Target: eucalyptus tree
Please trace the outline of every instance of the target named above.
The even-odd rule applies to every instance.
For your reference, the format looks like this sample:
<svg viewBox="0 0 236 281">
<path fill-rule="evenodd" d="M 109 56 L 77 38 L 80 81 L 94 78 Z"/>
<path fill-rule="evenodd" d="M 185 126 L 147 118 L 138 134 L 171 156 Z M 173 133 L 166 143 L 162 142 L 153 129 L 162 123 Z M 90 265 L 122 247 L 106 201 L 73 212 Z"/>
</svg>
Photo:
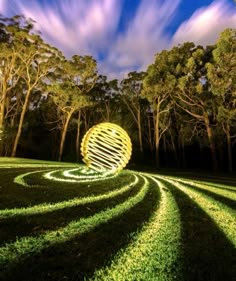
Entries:
<svg viewBox="0 0 236 281">
<path fill-rule="evenodd" d="M 76 150 L 76 156 L 77 160 L 79 159 L 80 151 L 80 141 L 81 121 L 81 117 L 82 113 L 81 109 L 84 108 L 89 107 L 93 104 L 89 96 L 89 94 L 93 88 L 98 78 L 97 67 L 97 63 L 95 59 L 93 57 L 89 56 L 82 56 L 74 55 L 71 61 L 74 69 L 73 73 L 76 84 L 77 84 L 80 91 L 80 95 L 84 97 L 81 100 L 80 106 L 78 107 L 77 126 L 76 140 L 75 144 Z"/>
<path fill-rule="evenodd" d="M 236 125 L 236 29 L 227 29 L 223 32 L 222 32 L 217 42 L 213 51 L 213 60 L 207 64 L 207 70 L 208 78 L 210 85 L 212 93 L 219 99 L 219 105 L 217 115 L 217 119 L 221 126 L 225 134 L 227 142 L 228 160 L 228 168 L 231 173 L 232 171 L 232 143 L 231 139 L 236 136 L 233 130 Z"/>
<path fill-rule="evenodd" d="M 18 129 L 16 135 L 11 156 L 15 156 L 18 144 L 21 134 L 25 115 L 29 107 L 30 98 L 33 92 L 34 91 L 40 89 L 49 76 L 55 71 L 58 64 L 63 57 L 61 52 L 47 44 L 43 41 L 39 35 L 25 33 L 20 31 L 18 35 L 24 43 L 24 50 L 17 54 L 24 71 L 21 76 L 21 78 L 24 82 L 24 88 L 22 97 L 22 104 L 23 104 L 18 125 Z"/>
<path fill-rule="evenodd" d="M 212 158 L 213 169 L 216 170 L 217 168 L 216 149 L 214 141 L 213 126 L 216 123 L 217 101 L 212 94 L 209 88 L 209 83 L 206 76 L 206 63 L 210 60 L 212 48 L 208 46 L 205 50 L 202 46 L 196 46 L 192 43 L 184 43 L 182 46 L 178 47 L 179 57 L 179 63 L 177 67 L 178 76 L 178 81 L 176 91 L 176 97 L 177 105 L 195 119 L 197 123 L 201 122 L 205 127 Z"/>
<path fill-rule="evenodd" d="M 50 96 L 56 105 L 58 109 L 62 126 L 61 138 L 60 143 L 58 160 L 60 161 L 62 158 L 66 135 L 68 130 L 69 123 L 74 113 L 78 113 L 77 125 L 76 146 L 76 153 L 78 158 L 79 152 L 79 138 L 81 119 L 81 109 L 93 105 L 89 98 L 88 94 L 91 90 L 97 78 L 96 61 L 92 57 L 86 56 L 85 57 L 79 56 L 73 56 L 71 60 L 65 61 L 61 63 L 61 73 L 58 77 L 52 84 L 48 86 L 48 90 L 51 94 Z"/>
<path fill-rule="evenodd" d="M 22 41 L 22 37 L 18 35 L 21 33 L 29 34 L 32 27 L 30 22 L 26 21 L 24 17 L 20 17 L 16 16 L 18 17 L 8 18 L 0 17 L 0 129 L 3 133 L 5 129 L 6 115 L 10 113 L 14 107 L 12 106 L 6 106 L 11 104 L 12 98 L 11 91 L 17 84 L 23 73 L 24 69 L 18 56 L 22 52 L 24 52 L 24 45 Z M 0 156 L 3 152 L 3 143 L 2 143 L 0 151 Z"/>
<path fill-rule="evenodd" d="M 163 135 L 168 129 L 170 125 L 170 110 L 173 105 L 171 98 L 174 92 L 176 85 L 176 80 L 175 73 L 176 75 L 175 65 L 177 65 L 178 59 L 173 51 L 164 50 L 156 55 L 154 64 L 150 65 L 147 70 L 147 74 L 144 79 L 143 82 L 142 97 L 147 99 L 149 101 L 151 108 L 151 112 L 153 115 L 153 125 L 154 137 L 155 157 L 156 165 L 159 166 L 160 162 L 159 156 L 160 150 L 160 142 Z"/>
<path fill-rule="evenodd" d="M 136 125 L 138 130 L 139 148 L 141 155 L 143 152 L 143 147 L 142 118 L 144 111 L 141 109 L 143 109 L 142 102 L 144 100 L 141 96 L 143 80 L 146 74 L 145 72 L 130 72 L 127 78 L 123 79 L 121 82 L 121 99 L 127 107 Z"/>
<path fill-rule="evenodd" d="M 110 122 L 114 121 L 114 120 L 116 116 L 119 111 L 117 105 L 118 107 L 119 89 L 118 82 L 115 78 L 115 80 L 108 80 L 108 78 L 107 77 L 103 75 L 99 75 L 97 80 L 93 87 L 92 91 L 89 92 L 90 99 L 93 101 L 94 105 L 93 109 L 90 113 L 92 122 L 94 123 L 103 122 L 105 121 Z"/>
<path fill-rule="evenodd" d="M 105 83 L 102 88 L 103 92 L 103 95 L 101 100 L 100 101 L 100 107 L 103 112 L 102 107 L 106 106 L 105 107 L 105 114 L 103 114 L 103 118 L 102 119 L 103 121 L 114 122 L 116 119 L 118 114 L 121 114 L 119 102 L 120 102 L 119 97 L 119 89 L 118 80 L 116 79 L 115 79 L 107 81 L 106 79 Z"/>
<path fill-rule="evenodd" d="M 21 108 L 17 131 L 15 136 L 11 156 L 15 156 L 17 148 L 22 131 L 25 116 L 30 104 L 30 100 L 32 93 L 38 90 L 42 85 L 44 80 L 46 80 L 49 74 L 53 72 L 62 55 L 57 49 L 46 44 L 38 34 L 34 33 L 32 20 L 28 20 L 21 16 L 16 16 L 9 19 L 0 17 L 1 27 L 0 70 L 0 85 L 1 89 L 0 104 L 0 126 L 1 130 L 4 130 L 4 123 L 11 110 L 12 112 L 20 102 Z"/>
</svg>

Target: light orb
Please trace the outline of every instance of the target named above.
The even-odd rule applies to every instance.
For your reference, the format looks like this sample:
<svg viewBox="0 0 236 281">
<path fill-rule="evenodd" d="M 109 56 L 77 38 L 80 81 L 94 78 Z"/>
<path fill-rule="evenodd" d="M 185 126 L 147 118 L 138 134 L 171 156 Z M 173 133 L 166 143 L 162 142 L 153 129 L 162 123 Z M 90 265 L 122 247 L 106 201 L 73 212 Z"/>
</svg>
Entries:
<svg viewBox="0 0 236 281">
<path fill-rule="evenodd" d="M 90 168 L 97 171 L 108 171 L 116 172 L 122 170 L 127 164 L 131 156 L 132 146 L 130 138 L 126 131 L 116 124 L 107 122 L 103 122 L 96 125 L 89 129 L 84 136 L 82 140 L 81 147 L 81 155 L 82 153 L 84 163 Z"/>
</svg>

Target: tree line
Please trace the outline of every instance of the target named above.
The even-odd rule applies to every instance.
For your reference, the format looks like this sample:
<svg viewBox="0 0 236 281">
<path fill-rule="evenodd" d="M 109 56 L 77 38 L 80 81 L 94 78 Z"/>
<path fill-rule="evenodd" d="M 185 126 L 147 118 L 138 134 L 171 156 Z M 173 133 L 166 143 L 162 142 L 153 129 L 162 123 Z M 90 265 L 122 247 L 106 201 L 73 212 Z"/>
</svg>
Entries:
<svg viewBox="0 0 236 281">
<path fill-rule="evenodd" d="M 77 161 L 81 160 L 80 151 L 81 138 L 90 127 L 97 123 L 106 121 L 116 123 L 126 129 L 133 143 L 133 163 L 141 163 L 152 164 L 158 167 L 201 168 L 226 169 L 231 172 L 234 168 L 233 161 L 236 157 L 235 145 L 236 139 L 236 30 L 229 28 L 222 32 L 214 45 L 205 47 L 188 42 L 160 52 L 155 55 L 153 63 L 143 72 L 132 71 L 122 81 L 110 80 L 98 72 L 96 60 L 91 56 L 74 55 L 69 59 L 64 56 L 60 50 L 46 43 L 34 28 L 34 22 L 21 16 L 7 18 L 0 16 L 0 156 L 22 156 L 54 160 Z"/>
</svg>

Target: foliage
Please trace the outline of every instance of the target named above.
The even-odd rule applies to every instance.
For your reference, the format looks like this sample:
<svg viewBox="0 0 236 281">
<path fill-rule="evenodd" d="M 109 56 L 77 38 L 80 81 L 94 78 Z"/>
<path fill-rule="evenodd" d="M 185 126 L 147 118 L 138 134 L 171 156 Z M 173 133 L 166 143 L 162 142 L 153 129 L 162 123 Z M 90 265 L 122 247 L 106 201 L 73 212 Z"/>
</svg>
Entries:
<svg viewBox="0 0 236 281">
<path fill-rule="evenodd" d="M 156 54 L 153 62 L 145 72 L 131 72 L 121 81 L 109 79 L 97 71 L 97 61 L 93 57 L 76 54 L 66 59 L 60 51 L 44 42 L 40 33 L 35 31 L 33 21 L 22 16 L 7 18 L 0 16 L 0 128 L 1 132 L 0 155 L 16 155 L 52 159 L 81 160 L 80 149 L 81 136 L 93 125 L 104 121 L 117 123 L 127 131 L 132 139 L 134 150 L 133 161 L 150 163 L 160 167 L 168 166 L 187 167 L 203 167 L 209 169 L 208 159 L 211 152 L 213 169 L 228 167 L 228 171 L 232 172 L 235 168 L 236 138 L 236 108 L 235 29 L 227 29 L 221 33 L 215 45 L 205 47 L 188 42 Z"/>
</svg>

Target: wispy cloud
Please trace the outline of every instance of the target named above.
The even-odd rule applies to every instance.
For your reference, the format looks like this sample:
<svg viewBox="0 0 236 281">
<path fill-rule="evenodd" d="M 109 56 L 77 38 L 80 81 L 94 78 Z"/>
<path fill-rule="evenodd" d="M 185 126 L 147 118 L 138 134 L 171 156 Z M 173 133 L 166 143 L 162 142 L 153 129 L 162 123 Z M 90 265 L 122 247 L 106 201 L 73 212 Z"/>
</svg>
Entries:
<svg viewBox="0 0 236 281">
<path fill-rule="evenodd" d="M 195 42 L 196 44 L 207 45 L 214 44 L 219 36 L 219 33 L 223 31 L 226 28 L 236 28 L 236 6 L 235 8 L 227 3 L 227 1 L 222 0 L 218 1 L 214 1 L 210 6 L 199 9 L 187 20 L 180 25 L 173 38 L 173 44 L 177 44 L 189 41 Z"/>
<path fill-rule="evenodd" d="M 62 1 L 50 1 L 48 4 L 40 5 L 35 1 L 22 1 L 18 1 L 16 2 L 20 10 L 26 17 L 30 17 L 36 20 L 36 27 L 40 30 L 47 41 L 55 45 L 67 55 L 80 54 L 93 54 L 105 48 L 108 43 L 110 38 L 118 24 L 121 8 L 120 1 L 116 0 L 95 0 L 81 1 L 66 0 Z"/>
<path fill-rule="evenodd" d="M 127 30 L 123 33 L 118 35 L 117 39 L 112 46 L 108 55 L 108 59 L 106 63 L 107 71 L 113 68 L 121 75 L 130 71 L 138 68 L 143 70 L 148 64 L 152 62 L 155 53 L 168 46 L 170 41 L 168 35 L 164 33 L 166 28 L 174 16 L 180 0 L 172 0 L 160 1 L 150 0 L 148 1 L 142 0 L 134 18 L 127 23 Z"/>
<path fill-rule="evenodd" d="M 185 41 L 194 41 L 195 43 L 204 45 L 214 43 L 221 31 L 227 27 L 236 27 L 236 9 L 225 0 L 214 1 L 211 5 L 198 9 L 191 17 L 181 24 L 173 36 L 166 31 L 171 23 L 175 21 L 175 17 L 180 12 L 179 5 L 182 0 L 134 0 L 139 2 L 138 8 L 131 18 L 126 18 L 125 29 L 121 31 L 119 29 L 121 18 L 122 6 L 125 0 L 52 0 L 48 1 L 10 0 L 0 0 L 0 12 L 8 16 L 18 14 L 22 14 L 35 20 L 37 29 L 41 31 L 43 38 L 49 43 L 58 48 L 68 57 L 74 54 L 83 55 L 91 55 L 97 59 L 100 72 L 109 76 L 109 78 L 121 78 L 127 73 L 133 70 L 145 70 L 148 64 L 152 63 L 154 58 L 155 53 L 172 46 Z"/>
<path fill-rule="evenodd" d="M 0 0 L 0 14 L 4 14 L 5 12 L 6 0 Z"/>
</svg>

